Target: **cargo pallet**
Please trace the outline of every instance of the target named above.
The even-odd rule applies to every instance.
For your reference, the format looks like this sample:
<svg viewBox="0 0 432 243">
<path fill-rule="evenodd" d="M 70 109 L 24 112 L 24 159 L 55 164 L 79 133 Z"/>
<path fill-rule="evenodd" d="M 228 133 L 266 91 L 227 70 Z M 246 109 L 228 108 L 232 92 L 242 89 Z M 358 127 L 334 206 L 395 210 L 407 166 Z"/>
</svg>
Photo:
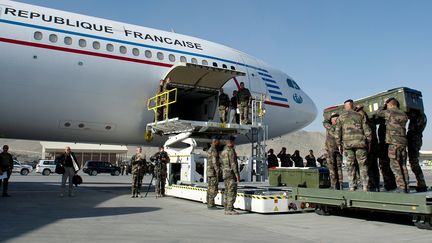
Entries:
<svg viewBox="0 0 432 243">
<path fill-rule="evenodd" d="M 398 214 L 406 214 L 412 216 L 414 225 L 418 228 L 432 230 L 432 193 L 412 193 L 406 194 L 402 193 L 382 192 L 367 192 L 357 191 L 353 192 L 344 190 L 343 191 L 327 189 L 305 188 L 298 188 L 292 188 L 293 201 L 314 204 L 315 206 L 315 212 L 320 215 L 329 215 L 336 209 L 357 209 L 371 211 L 380 211 Z"/>
</svg>

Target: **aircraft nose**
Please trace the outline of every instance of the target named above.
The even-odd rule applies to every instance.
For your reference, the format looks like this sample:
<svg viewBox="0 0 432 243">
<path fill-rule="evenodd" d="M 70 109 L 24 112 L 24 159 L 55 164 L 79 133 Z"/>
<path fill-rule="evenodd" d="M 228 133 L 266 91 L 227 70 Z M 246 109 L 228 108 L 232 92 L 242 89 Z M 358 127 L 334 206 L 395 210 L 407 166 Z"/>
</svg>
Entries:
<svg viewBox="0 0 432 243">
<path fill-rule="evenodd" d="M 315 104 L 311 98 L 305 93 L 304 94 L 305 105 L 303 110 L 305 119 L 307 122 L 306 126 L 307 125 L 308 125 L 314 121 L 316 119 L 318 112 L 317 108 Z"/>
</svg>

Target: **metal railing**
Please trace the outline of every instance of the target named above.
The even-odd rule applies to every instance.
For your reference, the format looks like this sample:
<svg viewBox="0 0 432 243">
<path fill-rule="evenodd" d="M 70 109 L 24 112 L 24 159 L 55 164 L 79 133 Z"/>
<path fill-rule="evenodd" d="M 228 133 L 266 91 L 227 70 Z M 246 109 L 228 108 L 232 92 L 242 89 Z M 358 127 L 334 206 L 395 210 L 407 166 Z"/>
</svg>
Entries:
<svg viewBox="0 0 432 243">
<path fill-rule="evenodd" d="M 252 125 L 258 125 L 258 123 L 263 123 L 263 121 L 265 113 L 265 108 L 264 104 L 265 96 L 263 95 L 260 96 L 262 97 L 258 97 L 258 96 L 253 99 L 252 100 L 251 114 L 252 120 Z"/>
<path fill-rule="evenodd" d="M 158 112 L 162 112 L 162 114 L 161 114 L 163 118 L 162 120 L 167 120 L 170 118 L 168 117 L 169 111 L 169 106 L 177 102 L 177 88 L 175 88 L 158 94 L 147 101 L 147 107 L 149 111 L 153 109 L 154 115 L 154 121 L 157 122 L 158 120 Z"/>
</svg>

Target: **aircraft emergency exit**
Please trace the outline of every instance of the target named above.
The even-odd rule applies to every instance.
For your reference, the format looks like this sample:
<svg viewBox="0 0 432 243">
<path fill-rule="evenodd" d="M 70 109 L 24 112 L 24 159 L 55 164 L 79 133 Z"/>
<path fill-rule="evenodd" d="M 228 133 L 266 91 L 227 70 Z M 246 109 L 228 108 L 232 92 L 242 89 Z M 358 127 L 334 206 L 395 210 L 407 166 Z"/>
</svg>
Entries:
<svg viewBox="0 0 432 243">
<path fill-rule="evenodd" d="M 147 100 L 155 95 L 160 80 L 169 78 L 178 89 L 178 98 L 171 115 L 187 120 L 218 121 L 217 104 L 218 90 L 222 87 L 231 96 L 233 90 L 239 89 L 239 83 L 244 82 L 254 96 L 264 96 L 266 107 L 265 122 L 269 127 L 268 137 L 274 137 L 303 128 L 315 119 L 317 112 L 315 104 L 291 77 L 252 56 L 225 46 L 194 37 L 42 7 L 12 1 L 0 0 L 0 136 L 7 138 L 122 144 L 145 144 L 144 135 L 146 124 L 154 120 L 153 112 L 147 110 Z M 162 144 L 162 139 L 156 139 L 151 143 Z"/>
</svg>

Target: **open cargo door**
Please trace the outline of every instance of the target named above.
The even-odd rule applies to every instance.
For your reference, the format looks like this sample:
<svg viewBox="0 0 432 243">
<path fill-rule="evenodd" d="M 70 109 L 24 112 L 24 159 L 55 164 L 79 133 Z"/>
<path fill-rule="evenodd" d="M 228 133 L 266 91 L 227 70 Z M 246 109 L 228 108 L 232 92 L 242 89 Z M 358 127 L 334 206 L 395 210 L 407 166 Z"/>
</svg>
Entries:
<svg viewBox="0 0 432 243">
<path fill-rule="evenodd" d="M 169 80 L 168 89 L 177 88 L 177 102 L 170 107 L 169 117 L 174 118 L 176 117 L 183 120 L 204 121 L 213 120 L 216 111 L 218 99 L 218 90 L 224 86 L 226 82 L 235 77 L 241 76 L 245 76 L 245 73 L 239 71 L 188 63 L 180 63 L 172 67 L 167 74 L 165 80 Z"/>
</svg>

